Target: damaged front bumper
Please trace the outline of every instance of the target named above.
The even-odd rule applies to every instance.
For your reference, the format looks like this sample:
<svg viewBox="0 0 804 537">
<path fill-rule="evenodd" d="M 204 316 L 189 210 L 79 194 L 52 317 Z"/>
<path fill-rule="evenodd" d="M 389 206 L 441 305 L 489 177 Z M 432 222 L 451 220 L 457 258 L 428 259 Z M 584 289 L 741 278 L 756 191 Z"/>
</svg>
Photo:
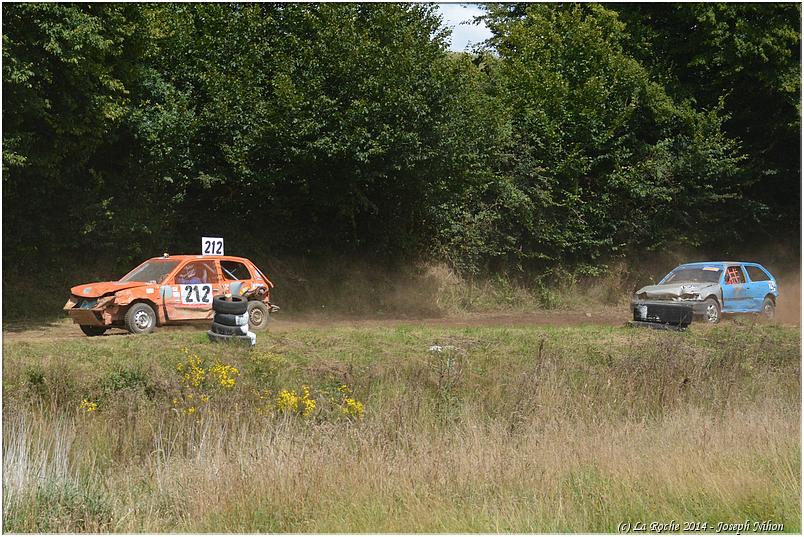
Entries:
<svg viewBox="0 0 804 537">
<path fill-rule="evenodd" d="M 113 296 L 97 298 L 85 298 L 72 296 L 65 305 L 63 309 L 72 320 L 76 324 L 88 326 L 109 326 L 113 323 L 118 312 L 119 307 L 113 304 L 114 300 Z"/>
</svg>

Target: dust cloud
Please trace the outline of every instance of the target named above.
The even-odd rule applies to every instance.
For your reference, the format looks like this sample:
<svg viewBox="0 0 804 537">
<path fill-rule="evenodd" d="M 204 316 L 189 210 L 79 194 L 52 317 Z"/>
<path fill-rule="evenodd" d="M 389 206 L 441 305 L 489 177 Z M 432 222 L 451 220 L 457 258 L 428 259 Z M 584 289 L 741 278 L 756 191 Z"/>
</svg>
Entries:
<svg viewBox="0 0 804 537">
<path fill-rule="evenodd" d="M 800 272 L 791 272 L 784 273 L 780 276 L 777 276 L 777 281 L 779 293 L 779 297 L 777 303 L 776 320 L 783 324 L 792 324 L 800 327 L 801 317 L 801 276 Z"/>
</svg>

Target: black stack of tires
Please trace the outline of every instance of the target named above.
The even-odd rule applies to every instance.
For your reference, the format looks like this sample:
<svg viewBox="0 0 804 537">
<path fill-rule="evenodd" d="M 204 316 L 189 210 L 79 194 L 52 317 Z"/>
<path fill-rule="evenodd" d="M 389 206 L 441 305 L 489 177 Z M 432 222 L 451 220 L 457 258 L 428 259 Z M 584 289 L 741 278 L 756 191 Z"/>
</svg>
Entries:
<svg viewBox="0 0 804 537">
<path fill-rule="evenodd" d="M 256 344 L 256 335 L 249 330 L 248 302 L 245 298 L 237 296 L 215 296 L 212 304 L 214 312 L 213 323 L 208 335 L 212 342 L 233 342 L 247 344 L 252 346 Z"/>
</svg>

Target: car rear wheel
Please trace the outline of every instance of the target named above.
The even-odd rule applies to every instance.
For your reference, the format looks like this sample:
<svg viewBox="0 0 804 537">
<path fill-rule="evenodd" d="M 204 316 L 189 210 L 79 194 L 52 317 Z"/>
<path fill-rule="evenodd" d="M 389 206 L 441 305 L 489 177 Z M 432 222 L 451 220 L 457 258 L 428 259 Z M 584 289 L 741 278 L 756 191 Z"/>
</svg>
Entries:
<svg viewBox="0 0 804 537">
<path fill-rule="evenodd" d="M 704 311 L 704 319 L 707 323 L 714 324 L 718 323 L 721 318 L 721 312 L 720 307 L 717 301 L 713 298 L 709 298 L 704 301 L 705 306 Z"/>
<path fill-rule="evenodd" d="M 80 325 L 80 328 L 85 335 L 89 337 L 93 337 L 103 335 L 107 331 L 107 327 L 102 326 Z"/>
<path fill-rule="evenodd" d="M 762 310 L 762 314 L 765 318 L 769 319 L 773 319 L 775 315 L 775 303 L 769 296 L 764 299 Z"/>
<path fill-rule="evenodd" d="M 269 321 L 269 312 L 267 307 L 262 301 L 248 301 L 248 310 L 249 326 L 252 331 L 260 331 L 265 329 Z"/>
<path fill-rule="evenodd" d="M 156 316 L 153 309 L 147 304 L 143 303 L 137 303 L 130 307 L 125 316 L 125 325 L 128 331 L 133 334 L 139 334 L 151 332 L 154 328 L 156 324 Z"/>
</svg>

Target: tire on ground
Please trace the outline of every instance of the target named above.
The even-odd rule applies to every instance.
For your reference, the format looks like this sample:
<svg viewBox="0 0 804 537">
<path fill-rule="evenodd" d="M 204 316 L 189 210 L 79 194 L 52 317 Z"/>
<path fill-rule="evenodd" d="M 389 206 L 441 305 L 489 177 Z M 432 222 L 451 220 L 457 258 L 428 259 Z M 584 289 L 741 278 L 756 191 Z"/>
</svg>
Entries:
<svg viewBox="0 0 804 537">
<path fill-rule="evenodd" d="M 102 326 L 83 325 L 79 325 L 81 330 L 86 336 L 91 337 L 99 336 L 103 334 L 107 331 L 108 327 Z"/>
<path fill-rule="evenodd" d="M 248 302 L 247 309 L 250 329 L 254 331 L 261 331 L 265 329 L 270 319 L 268 307 L 262 302 L 253 300 Z"/>
<path fill-rule="evenodd" d="M 213 309 L 216 313 L 221 313 L 239 315 L 246 313 L 247 309 L 247 299 L 237 296 L 227 297 L 223 295 L 214 296 L 212 305 Z"/>
<path fill-rule="evenodd" d="M 248 331 L 248 326 L 244 325 L 238 326 L 234 326 L 222 324 L 215 322 L 212 323 L 211 331 L 217 334 L 226 335 L 232 335 L 245 336 Z"/>
<path fill-rule="evenodd" d="M 145 303 L 140 302 L 132 305 L 126 313 L 124 321 L 126 329 L 133 334 L 138 334 L 151 332 L 156 325 L 156 315 L 152 307 Z"/>
<path fill-rule="evenodd" d="M 229 343 L 253 346 L 255 342 L 254 334 L 250 332 L 248 335 L 237 336 L 229 335 L 217 334 L 211 331 L 207 332 L 210 341 L 217 343 Z"/>
<path fill-rule="evenodd" d="M 214 316 L 213 321 L 220 324 L 230 326 L 241 326 L 248 325 L 248 314 L 242 314 L 238 315 L 222 313 L 216 313 Z"/>
</svg>

